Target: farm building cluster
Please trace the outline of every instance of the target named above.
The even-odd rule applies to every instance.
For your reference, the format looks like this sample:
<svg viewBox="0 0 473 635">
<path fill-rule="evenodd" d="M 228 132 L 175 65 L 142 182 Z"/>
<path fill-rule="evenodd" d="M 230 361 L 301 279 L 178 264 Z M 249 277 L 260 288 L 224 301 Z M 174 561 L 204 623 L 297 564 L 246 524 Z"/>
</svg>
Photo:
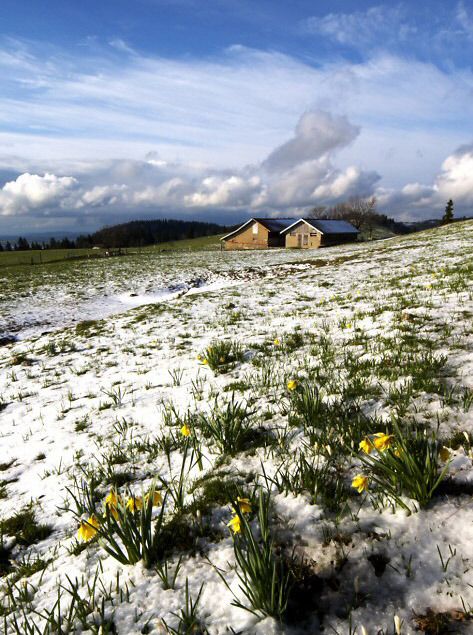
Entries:
<svg viewBox="0 0 473 635">
<path fill-rule="evenodd" d="M 330 220 L 295 218 L 251 218 L 239 227 L 221 239 L 223 247 L 227 250 L 249 249 L 290 248 L 316 248 L 341 244 L 357 240 L 359 232 L 352 224 L 344 220 Z"/>
</svg>

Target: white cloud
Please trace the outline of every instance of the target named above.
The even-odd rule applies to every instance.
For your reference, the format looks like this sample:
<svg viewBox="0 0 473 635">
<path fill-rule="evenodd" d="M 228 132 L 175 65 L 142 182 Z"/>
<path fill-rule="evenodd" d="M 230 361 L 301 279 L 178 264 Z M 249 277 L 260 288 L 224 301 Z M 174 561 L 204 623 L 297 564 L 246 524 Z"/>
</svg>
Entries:
<svg viewBox="0 0 473 635">
<path fill-rule="evenodd" d="M 443 161 L 439 172 L 431 185 L 415 182 L 407 184 L 399 190 L 389 190 L 380 188 L 377 193 L 380 204 L 397 212 L 404 212 L 404 216 L 435 217 L 443 210 L 448 199 L 453 199 L 458 214 L 469 216 L 473 215 L 473 145 L 463 146 Z"/>
<path fill-rule="evenodd" d="M 30 213 L 35 210 L 46 211 L 52 207 L 64 205 L 71 191 L 76 186 L 77 181 L 74 177 L 68 176 L 59 177 L 53 174 L 46 173 L 42 176 L 34 174 L 24 173 L 15 180 L 7 182 L 0 191 L 0 214 L 4 215 L 23 214 Z"/>
<path fill-rule="evenodd" d="M 462 0 L 457 4 L 456 17 L 456 21 L 460 26 L 463 32 L 469 39 L 473 39 L 473 17 L 469 13 L 466 7 L 464 2 Z"/>
<path fill-rule="evenodd" d="M 4 199 L 0 199 L 0 213 L 7 216 L 11 213 L 45 215 L 83 212 L 95 207 L 110 214 L 122 212 L 131 208 L 136 212 L 152 208 L 167 212 L 217 209 L 222 212 L 234 210 L 242 211 L 268 209 L 278 213 L 297 207 L 305 207 L 322 202 L 332 202 L 353 193 L 371 193 L 379 175 L 352 166 L 344 170 L 336 168 L 333 162 L 335 154 L 359 134 L 359 129 L 348 122 L 347 118 L 334 116 L 322 111 L 304 113 L 297 124 L 293 138 L 276 148 L 262 163 L 250 165 L 234 170 L 210 168 L 202 166 L 168 162 L 151 158 L 147 161 L 117 161 L 92 164 L 89 171 L 83 171 L 79 177 L 23 174 L 3 187 Z"/>
<path fill-rule="evenodd" d="M 285 213 L 293 209 L 336 200 L 355 193 L 369 194 L 376 188 L 390 213 L 411 209 L 432 215 L 432 209 L 425 205 L 435 188 L 442 193 L 464 187 L 460 162 L 437 176 L 442 160 L 463 142 L 473 116 L 473 73 L 467 69 L 440 70 L 435 65 L 376 53 L 360 64 L 341 60 L 313 65 L 283 54 L 233 47 L 215 60 L 171 60 L 127 52 L 120 43 L 85 54 L 80 61 L 57 50 L 10 42 L 0 47 L 0 146 L 0 167 L 11 182 L 11 170 L 23 174 L 16 180 L 35 178 L 46 187 L 48 175 L 55 180 L 44 200 L 0 189 L 0 215 L 72 215 L 78 219 L 90 211 L 111 223 L 119 214 L 131 216 L 143 213 L 201 215 L 235 210 Z M 346 25 L 344 38 L 351 32 Z"/>
<path fill-rule="evenodd" d="M 228 177 L 214 176 L 207 177 L 203 179 L 197 191 L 184 197 L 184 201 L 188 206 L 205 208 L 208 207 L 246 208 L 252 205 L 252 199 L 254 194 L 259 192 L 261 188 L 261 181 L 258 176 L 254 176 L 247 178 L 237 175 L 232 175 Z"/>
<path fill-rule="evenodd" d="M 404 40 L 409 36 L 414 35 L 417 30 L 415 26 L 407 22 L 405 10 L 401 4 L 391 6 L 381 5 L 371 7 L 365 11 L 358 11 L 350 13 L 331 13 L 321 17 L 311 17 L 306 20 L 306 28 L 312 33 L 330 38 L 340 44 L 354 46 L 361 48 L 368 46 L 384 46 L 393 39 Z"/>
<path fill-rule="evenodd" d="M 437 178 L 435 186 L 439 195 L 444 198 L 455 198 L 460 204 L 465 205 L 473 206 L 473 145 L 460 148 L 452 155 L 445 160 L 442 166 L 442 171 Z"/>
<path fill-rule="evenodd" d="M 335 117 L 328 112 L 307 112 L 302 116 L 297 124 L 294 137 L 273 151 L 263 163 L 263 167 L 272 173 L 290 169 L 303 162 L 319 158 L 347 145 L 354 141 L 360 131 L 359 127 L 350 124 L 345 117 Z"/>
</svg>

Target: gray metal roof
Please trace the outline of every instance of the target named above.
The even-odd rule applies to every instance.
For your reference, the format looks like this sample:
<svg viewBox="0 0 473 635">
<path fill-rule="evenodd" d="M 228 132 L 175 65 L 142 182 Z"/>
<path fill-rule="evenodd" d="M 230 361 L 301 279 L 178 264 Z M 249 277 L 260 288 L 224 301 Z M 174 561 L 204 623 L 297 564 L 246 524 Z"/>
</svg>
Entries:
<svg viewBox="0 0 473 635">
<path fill-rule="evenodd" d="M 350 223 L 344 220 L 322 220 L 310 218 L 251 218 L 244 223 L 239 227 L 220 239 L 224 240 L 237 233 L 247 225 L 255 221 L 260 223 L 271 232 L 276 233 L 284 233 L 289 228 L 302 221 L 306 222 L 317 230 L 326 235 L 341 234 L 359 234 L 358 230 Z"/>
<path fill-rule="evenodd" d="M 222 237 L 221 240 L 224 240 L 232 236 L 240 231 L 245 227 L 251 223 L 255 222 L 255 221 L 261 224 L 265 227 L 271 232 L 276 233 L 280 233 L 284 229 L 294 223 L 299 219 L 295 218 L 251 218 L 246 221 L 240 226 L 228 234 Z"/>
<path fill-rule="evenodd" d="M 298 220 L 297 218 L 255 218 L 254 220 L 259 222 L 271 232 L 280 232 Z"/>
<path fill-rule="evenodd" d="M 302 221 L 306 222 L 308 224 L 325 235 L 344 234 L 358 234 L 359 232 L 352 224 L 344 220 L 328 220 L 309 218 L 294 220 L 292 224 L 284 228 L 280 233 L 285 233 L 288 228 Z"/>
<path fill-rule="evenodd" d="M 319 229 L 322 233 L 327 234 L 347 234 L 352 233 L 356 234 L 360 232 L 356 229 L 353 225 L 347 221 L 343 220 L 330 220 L 308 219 L 304 219 L 317 229 Z"/>
</svg>

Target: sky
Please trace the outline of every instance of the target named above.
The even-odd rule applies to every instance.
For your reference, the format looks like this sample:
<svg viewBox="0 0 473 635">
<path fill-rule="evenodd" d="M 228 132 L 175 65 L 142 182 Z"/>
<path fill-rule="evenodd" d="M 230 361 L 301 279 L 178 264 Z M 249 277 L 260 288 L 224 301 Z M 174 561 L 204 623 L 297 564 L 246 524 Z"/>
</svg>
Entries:
<svg viewBox="0 0 473 635">
<path fill-rule="evenodd" d="M 369 2 L 362 0 L 252 0 L 94 0 L 2 0 L 0 7 L 0 234 L 58 231 L 90 231 L 101 226 L 138 218 L 182 218 L 234 223 L 252 216 L 294 216 L 321 205 L 330 206 L 353 196 L 376 196 L 379 211 L 402 220 L 441 217 L 448 198 L 454 199 L 456 216 L 473 214 L 473 0 L 422 0 L 398 2 Z"/>
</svg>

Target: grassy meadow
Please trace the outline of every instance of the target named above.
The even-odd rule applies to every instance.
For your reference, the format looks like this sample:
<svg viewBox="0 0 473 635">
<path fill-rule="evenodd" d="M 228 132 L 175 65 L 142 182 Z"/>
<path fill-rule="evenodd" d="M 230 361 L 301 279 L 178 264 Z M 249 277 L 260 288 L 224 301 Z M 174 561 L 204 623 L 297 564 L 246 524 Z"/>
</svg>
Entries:
<svg viewBox="0 0 473 635">
<path fill-rule="evenodd" d="M 473 221 L 412 235 L 309 252 L 277 250 L 269 252 L 219 253 L 213 237 L 180 251 L 161 252 L 162 245 L 127 257 L 47 264 L 37 267 L 3 268 L 0 278 L 7 296 L 0 297 L 5 327 L 15 325 L 22 340 L 0 347 L 0 623 L 5 633 L 206 633 L 332 633 L 340 635 L 377 635 L 469 633 L 473 625 L 473 585 L 471 551 L 473 530 Z M 111 300 L 124 296 L 137 304 L 105 314 Z M 165 287 L 171 293 L 161 298 L 153 295 Z"/>
</svg>

